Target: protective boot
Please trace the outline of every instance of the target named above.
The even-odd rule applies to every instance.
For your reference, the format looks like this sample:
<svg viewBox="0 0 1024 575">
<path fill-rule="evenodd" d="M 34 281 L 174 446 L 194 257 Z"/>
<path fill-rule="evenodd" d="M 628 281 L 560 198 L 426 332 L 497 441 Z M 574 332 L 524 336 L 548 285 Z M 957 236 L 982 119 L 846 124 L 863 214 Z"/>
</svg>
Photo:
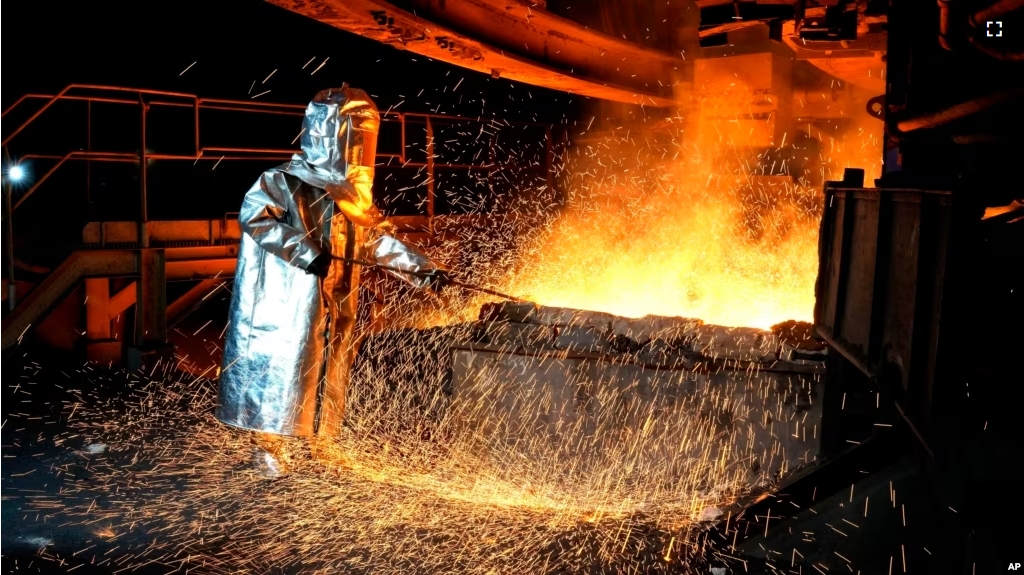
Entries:
<svg viewBox="0 0 1024 575">
<path fill-rule="evenodd" d="M 256 432 L 251 437 L 253 445 L 252 463 L 255 470 L 262 476 L 269 479 L 276 479 L 289 474 L 293 466 L 293 457 L 283 437 L 272 433 Z"/>
</svg>

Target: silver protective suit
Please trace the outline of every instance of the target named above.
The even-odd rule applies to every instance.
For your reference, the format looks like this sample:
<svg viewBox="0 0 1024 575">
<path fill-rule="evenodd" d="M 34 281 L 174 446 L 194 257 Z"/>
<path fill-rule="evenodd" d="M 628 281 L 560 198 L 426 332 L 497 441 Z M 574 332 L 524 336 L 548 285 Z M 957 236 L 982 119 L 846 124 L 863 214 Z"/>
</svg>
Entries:
<svg viewBox="0 0 1024 575">
<path fill-rule="evenodd" d="M 305 271 L 321 253 L 375 262 L 409 272 L 438 269 L 426 256 L 389 235 L 372 204 L 373 169 L 379 120 L 378 110 L 364 91 L 344 87 L 318 93 L 306 110 L 301 137 L 301 152 L 285 164 L 265 172 L 246 194 L 239 216 L 242 233 L 219 383 L 217 418 L 223 423 L 251 430 L 292 436 L 333 435 L 340 431 L 351 365 L 355 354 L 353 336 L 356 318 L 360 266 L 333 259 L 324 279 Z M 419 288 L 428 282 L 423 277 L 390 272 Z"/>
</svg>

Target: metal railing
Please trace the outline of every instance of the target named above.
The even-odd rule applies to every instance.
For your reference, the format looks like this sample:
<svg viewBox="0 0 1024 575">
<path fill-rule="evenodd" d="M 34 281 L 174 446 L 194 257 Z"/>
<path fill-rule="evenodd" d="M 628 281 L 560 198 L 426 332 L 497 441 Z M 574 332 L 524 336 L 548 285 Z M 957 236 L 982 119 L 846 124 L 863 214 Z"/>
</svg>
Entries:
<svg viewBox="0 0 1024 575">
<path fill-rule="evenodd" d="M 150 161 L 229 161 L 246 160 L 287 161 L 299 149 L 202 146 L 200 112 L 206 110 L 303 117 L 306 105 L 206 98 L 187 93 L 100 85 L 71 84 L 56 94 L 25 94 L 1 113 L 2 119 L 30 102 L 44 101 L 43 105 L 2 139 L 2 144 L 8 169 L 11 165 L 10 144 L 60 101 L 77 101 L 86 103 L 86 149 L 70 151 L 64 154 L 24 154 L 16 157 L 16 162 L 33 159 L 55 161 L 53 165 L 39 177 L 15 201 L 13 183 L 5 170 L 3 217 L 5 221 L 5 246 L 10 294 L 8 304 L 13 310 L 14 292 L 13 213 L 63 166 L 73 161 L 98 162 L 136 163 L 139 167 L 139 195 L 140 207 L 138 218 L 140 247 L 148 248 L 148 165 Z M 382 123 L 399 122 L 401 134 L 401 150 L 397 153 L 377 153 L 378 165 L 403 168 L 424 169 L 426 173 L 426 229 L 432 234 L 435 211 L 435 171 L 437 167 L 486 171 L 489 184 L 495 172 L 504 168 L 525 167 L 514 164 L 499 164 L 495 157 L 496 135 L 490 134 L 490 152 L 486 161 L 478 164 L 437 163 L 432 132 L 438 123 L 466 122 L 484 125 L 491 124 L 495 120 L 440 114 L 389 112 L 382 113 Z M 140 116 L 139 151 L 134 153 L 92 150 L 93 104 L 114 104 L 138 106 Z M 159 107 L 191 108 L 194 138 L 192 153 L 174 154 L 148 152 L 147 119 L 150 109 Z M 426 161 L 414 161 L 407 157 L 408 127 L 411 121 L 422 122 L 426 131 Z M 553 187 L 553 143 L 551 126 L 539 123 L 502 121 L 503 125 L 541 127 L 545 128 L 546 168 L 549 187 Z"/>
</svg>

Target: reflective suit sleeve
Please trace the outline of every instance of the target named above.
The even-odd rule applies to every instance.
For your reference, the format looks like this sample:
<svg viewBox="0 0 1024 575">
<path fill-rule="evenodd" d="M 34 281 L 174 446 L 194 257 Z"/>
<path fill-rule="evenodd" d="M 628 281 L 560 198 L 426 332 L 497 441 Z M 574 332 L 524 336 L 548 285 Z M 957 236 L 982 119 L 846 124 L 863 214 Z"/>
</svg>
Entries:
<svg viewBox="0 0 1024 575">
<path fill-rule="evenodd" d="M 286 195 L 288 191 L 273 181 L 273 174 L 265 173 L 246 195 L 239 214 L 239 221 L 242 232 L 251 237 L 261 248 L 293 265 L 305 270 L 321 252 L 321 248 L 311 239 L 309 230 L 300 229 L 288 223 L 288 205 Z"/>
<path fill-rule="evenodd" d="M 370 240 L 367 245 L 369 253 L 377 264 L 413 273 L 434 271 L 443 268 L 419 250 L 402 242 L 394 237 L 389 231 L 383 231 L 386 225 L 373 229 L 370 235 Z M 419 289 L 429 284 L 429 278 L 410 274 L 405 274 L 388 270 L 387 273 L 399 278 Z"/>
</svg>

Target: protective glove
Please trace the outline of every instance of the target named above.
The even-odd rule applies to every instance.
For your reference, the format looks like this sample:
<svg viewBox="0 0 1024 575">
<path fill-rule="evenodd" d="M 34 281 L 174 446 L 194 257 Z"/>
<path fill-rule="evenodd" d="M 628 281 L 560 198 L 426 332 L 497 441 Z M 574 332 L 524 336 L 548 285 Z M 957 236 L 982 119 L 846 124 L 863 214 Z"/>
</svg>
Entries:
<svg viewBox="0 0 1024 575">
<path fill-rule="evenodd" d="M 323 252 L 314 259 L 305 270 L 309 274 L 315 275 L 321 278 L 325 278 L 328 274 L 328 273 L 332 259 L 329 253 Z"/>
<path fill-rule="evenodd" d="M 433 291 L 436 293 L 440 291 L 446 286 L 451 284 L 452 280 L 451 274 L 447 270 L 439 269 L 435 269 L 426 273 L 425 277 L 427 281 L 424 287 Z"/>
</svg>

